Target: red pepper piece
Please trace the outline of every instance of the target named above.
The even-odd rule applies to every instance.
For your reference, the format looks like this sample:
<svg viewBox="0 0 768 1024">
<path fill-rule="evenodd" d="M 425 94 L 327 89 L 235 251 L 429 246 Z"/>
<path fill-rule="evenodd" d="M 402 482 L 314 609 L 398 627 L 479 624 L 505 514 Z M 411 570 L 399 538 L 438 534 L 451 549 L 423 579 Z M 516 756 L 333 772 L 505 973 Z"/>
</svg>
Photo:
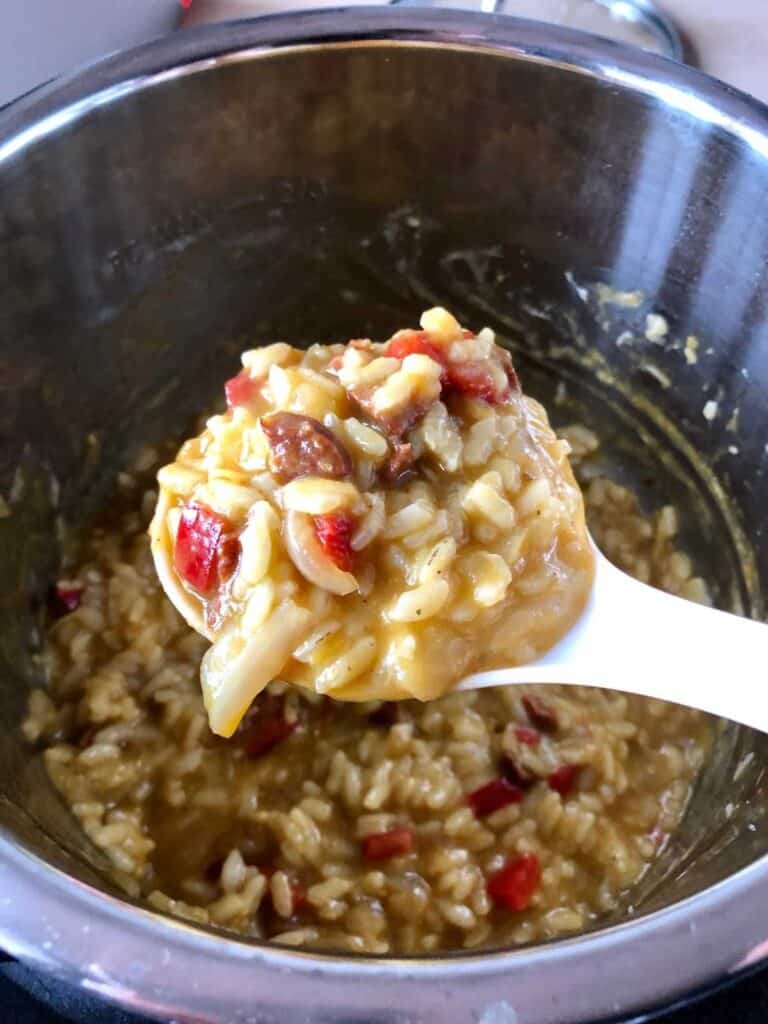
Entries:
<svg viewBox="0 0 768 1024">
<path fill-rule="evenodd" d="M 487 365 L 484 361 L 474 360 L 468 360 L 447 363 L 446 380 L 448 386 L 465 395 L 478 398 L 489 404 L 497 404 L 509 399 L 509 388 L 506 384 L 501 389 L 487 369 Z"/>
<path fill-rule="evenodd" d="M 308 902 L 306 889 L 300 883 L 295 883 L 291 885 L 292 905 L 292 910 L 294 914 L 299 912 L 306 907 Z"/>
<path fill-rule="evenodd" d="M 514 730 L 514 735 L 521 744 L 532 747 L 538 747 L 540 740 L 540 735 L 536 730 L 526 727 L 516 727 Z"/>
<path fill-rule="evenodd" d="M 307 889 L 300 882 L 289 882 L 292 901 L 292 906 L 291 913 L 296 914 L 308 905 Z M 278 869 L 273 863 L 256 865 L 263 876 L 270 882 L 273 876 Z"/>
<path fill-rule="evenodd" d="M 264 755 L 290 736 L 299 724 L 295 721 L 290 722 L 282 717 L 270 717 L 254 723 L 245 740 L 245 753 L 248 758 L 255 759 Z"/>
<path fill-rule="evenodd" d="M 368 835 L 362 841 L 362 850 L 364 858 L 371 863 L 405 855 L 412 850 L 414 841 L 413 828 L 402 826 L 383 833 Z"/>
<path fill-rule="evenodd" d="M 405 329 L 398 332 L 391 338 L 387 345 L 386 355 L 403 361 L 408 355 L 421 354 L 428 356 L 440 365 L 445 366 L 447 354 L 437 343 L 431 340 L 428 332 Z"/>
<path fill-rule="evenodd" d="M 50 612 L 54 617 L 58 618 L 77 610 L 81 603 L 84 590 L 82 586 L 57 583 L 50 592 L 49 601 Z"/>
<path fill-rule="evenodd" d="M 487 881 L 487 892 L 497 906 L 516 911 L 526 910 L 541 881 L 541 867 L 538 857 L 533 854 L 524 854 L 509 861 L 501 869 L 490 876 Z"/>
<path fill-rule="evenodd" d="M 387 345 L 387 356 L 403 360 L 407 355 L 417 353 L 427 355 L 443 367 L 443 381 L 446 386 L 466 395 L 479 398 L 490 404 L 497 404 L 509 399 L 510 391 L 519 389 L 519 383 L 509 355 L 505 350 L 501 352 L 501 360 L 508 384 L 500 387 L 488 370 L 486 360 L 450 360 L 447 350 L 431 339 L 426 331 L 404 330 L 394 335 Z M 463 339 L 474 339 L 475 333 L 462 329 Z"/>
<path fill-rule="evenodd" d="M 183 507 L 176 538 L 174 553 L 174 560 L 177 571 L 182 578 L 201 593 L 207 593 L 216 585 L 220 544 L 229 527 L 228 521 L 207 507 L 197 504 L 191 504 Z"/>
<path fill-rule="evenodd" d="M 524 796 L 524 792 L 522 788 L 502 776 L 491 781 L 467 795 L 467 801 L 477 818 L 482 818 L 510 804 L 521 802 Z"/>
<path fill-rule="evenodd" d="M 234 377 L 225 382 L 225 391 L 227 406 L 230 410 L 239 406 L 248 406 L 257 393 L 261 384 L 260 380 L 252 378 L 247 369 L 244 369 Z"/>
<path fill-rule="evenodd" d="M 526 695 L 521 699 L 526 712 L 534 725 L 542 732 L 550 733 L 557 731 L 559 724 L 555 708 L 542 697 L 531 695 Z"/>
<path fill-rule="evenodd" d="M 332 513 L 314 517 L 314 524 L 319 543 L 330 560 L 339 568 L 345 571 L 350 571 L 353 564 L 353 554 L 351 546 L 351 539 L 355 525 L 355 519 L 349 513 Z"/>
<path fill-rule="evenodd" d="M 572 765 L 562 765 L 549 776 L 547 781 L 550 787 L 562 796 L 567 796 L 573 789 L 579 774 L 582 766 Z"/>
</svg>

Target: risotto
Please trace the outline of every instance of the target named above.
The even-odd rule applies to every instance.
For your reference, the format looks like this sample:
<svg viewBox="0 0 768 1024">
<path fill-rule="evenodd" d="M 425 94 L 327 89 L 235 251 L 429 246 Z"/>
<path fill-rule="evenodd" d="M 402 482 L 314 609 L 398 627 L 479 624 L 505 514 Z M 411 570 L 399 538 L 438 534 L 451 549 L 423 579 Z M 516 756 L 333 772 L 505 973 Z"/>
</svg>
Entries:
<svg viewBox="0 0 768 1024">
<path fill-rule="evenodd" d="M 42 748 L 49 774 L 90 838 L 108 856 L 116 880 L 128 894 L 170 914 L 285 945 L 380 954 L 420 954 L 521 944 L 578 931 L 624 903 L 679 821 L 711 738 L 707 716 L 681 707 L 594 688 L 524 687 L 449 694 L 433 701 L 343 703 L 311 690 L 273 681 L 256 699 L 230 741 L 211 734 L 199 686 L 200 661 L 207 643 L 187 625 L 161 591 L 145 531 L 158 497 L 150 482 L 162 453 L 147 452 L 131 473 L 123 474 L 111 518 L 90 534 L 77 569 L 55 589 L 49 648 L 49 688 L 33 692 L 24 733 Z M 643 580 L 690 598 L 706 601 L 706 588 L 676 544 L 677 517 L 671 506 L 645 516 L 631 491 L 586 471 L 598 440 L 582 426 L 563 431 L 583 482 L 588 521 L 597 541 L 614 561 Z"/>
<path fill-rule="evenodd" d="M 422 331 L 400 330 L 385 343 L 360 340 L 302 351 L 281 343 L 243 353 L 243 371 L 226 385 L 228 412 L 210 418 L 202 434 L 183 445 L 175 461 L 159 472 L 160 497 L 151 528 L 152 550 L 165 591 L 191 626 L 213 642 L 202 663 L 202 687 L 212 730 L 231 737 L 255 696 L 276 676 L 340 700 L 434 698 L 448 691 L 467 671 L 533 662 L 567 631 L 583 609 L 593 578 L 593 558 L 585 527 L 582 497 L 568 463 L 569 444 L 555 437 L 542 406 L 521 392 L 510 357 L 487 328 L 473 335 L 439 307 L 421 316 Z"/>
</svg>

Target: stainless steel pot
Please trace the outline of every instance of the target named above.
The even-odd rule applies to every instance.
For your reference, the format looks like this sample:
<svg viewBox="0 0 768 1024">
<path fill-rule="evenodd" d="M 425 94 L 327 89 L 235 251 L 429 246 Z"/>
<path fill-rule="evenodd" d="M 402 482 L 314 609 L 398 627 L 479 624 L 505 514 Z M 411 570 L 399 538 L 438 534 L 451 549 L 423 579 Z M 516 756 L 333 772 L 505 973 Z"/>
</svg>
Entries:
<svg viewBox="0 0 768 1024">
<path fill-rule="evenodd" d="M 580 415 L 614 438 L 614 466 L 642 486 L 649 504 L 671 496 L 697 525 L 688 539 L 723 603 L 760 616 L 768 571 L 768 546 L 763 541 L 768 430 L 768 113 L 759 104 L 696 72 L 637 51 L 538 24 L 469 14 L 359 9 L 267 18 L 190 32 L 104 61 L 17 104 L 0 118 L 0 490 L 11 507 L 0 526 L 0 940 L 11 953 L 131 1007 L 187 1021 L 550 1024 L 628 1015 L 716 981 L 765 953 L 768 888 L 764 737 L 725 725 L 678 837 L 617 918 L 582 937 L 517 951 L 400 960 L 308 954 L 263 946 L 163 918 L 121 898 L 18 733 L 27 688 L 38 680 L 40 606 L 58 557 L 59 525 L 85 523 L 103 501 L 115 471 L 139 444 L 158 439 L 209 399 L 243 341 L 278 336 L 319 340 L 387 330 L 438 297 L 472 322 L 489 321 L 511 340 L 528 388 L 551 401 L 558 380 L 568 383 L 560 417 Z M 671 331 L 661 346 L 644 338 L 644 317 L 650 310 L 668 316 Z M 617 303 L 597 283 L 641 291 L 640 306 Z M 683 343 L 698 338 L 698 361 L 689 364 Z"/>
</svg>

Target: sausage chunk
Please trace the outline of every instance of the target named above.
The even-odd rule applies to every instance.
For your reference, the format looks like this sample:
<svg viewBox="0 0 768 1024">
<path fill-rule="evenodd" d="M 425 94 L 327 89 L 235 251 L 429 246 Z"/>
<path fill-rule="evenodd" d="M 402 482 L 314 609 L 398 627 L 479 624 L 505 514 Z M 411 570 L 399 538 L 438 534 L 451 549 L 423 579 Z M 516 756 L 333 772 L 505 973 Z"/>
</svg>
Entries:
<svg viewBox="0 0 768 1024">
<path fill-rule="evenodd" d="M 301 476 L 317 476 L 332 479 L 340 479 L 351 475 L 352 465 L 349 453 L 331 431 L 313 417 L 280 411 L 261 418 L 261 426 L 270 448 L 270 468 L 282 485 Z"/>
</svg>

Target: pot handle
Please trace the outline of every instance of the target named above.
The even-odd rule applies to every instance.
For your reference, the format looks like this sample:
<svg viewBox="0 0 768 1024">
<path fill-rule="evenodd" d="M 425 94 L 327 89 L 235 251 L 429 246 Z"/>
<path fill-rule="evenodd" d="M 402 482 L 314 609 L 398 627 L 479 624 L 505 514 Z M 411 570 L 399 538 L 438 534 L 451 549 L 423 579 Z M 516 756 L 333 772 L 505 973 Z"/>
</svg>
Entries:
<svg viewBox="0 0 768 1024">
<path fill-rule="evenodd" d="M 682 63 L 692 63 L 690 51 L 677 27 L 670 17 L 659 8 L 653 0 L 589 0 L 593 5 L 605 11 L 605 25 L 595 29 L 593 33 L 613 38 L 611 23 L 634 26 L 655 43 L 654 52 Z M 479 11 L 486 13 L 515 15 L 514 2 L 510 3 L 510 9 L 505 11 L 505 0 L 479 0 Z M 392 6 L 426 8 L 444 6 L 439 0 L 387 0 Z M 552 20 L 544 13 L 538 20 L 545 21 Z M 469 1 L 465 6 L 473 8 L 473 4 Z M 568 27 L 580 28 L 578 23 Z"/>
<path fill-rule="evenodd" d="M 391 6 L 422 8 L 427 8 L 445 6 L 439 2 L 433 2 L 433 0 L 389 0 Z M 478 9 L 483 13 L 497 14 L 503 13 L 503 9 L 505 0 L 479 0 L 479 5 Z"/>
</svg>

